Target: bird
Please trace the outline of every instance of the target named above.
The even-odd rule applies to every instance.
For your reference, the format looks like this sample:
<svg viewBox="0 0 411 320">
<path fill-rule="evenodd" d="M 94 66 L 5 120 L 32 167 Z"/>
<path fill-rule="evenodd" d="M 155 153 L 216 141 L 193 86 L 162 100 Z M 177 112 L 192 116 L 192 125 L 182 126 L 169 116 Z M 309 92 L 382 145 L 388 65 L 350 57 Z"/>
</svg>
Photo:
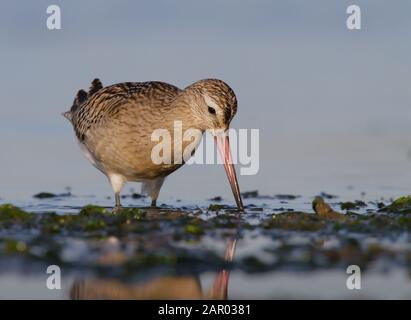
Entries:
<svg viewBox="0 0 411 320">
<path fill-rule="evenodd" d="M 157 199 L 165 178 L 184 164 L 188 156 L 192 156 L 206 130 L 211 132 L 224 163 L 225 170 L 239 211 L 244 210 L 237 178 L 231 155 L 228 131 L 231 122 L 237 111 L 237 98 L 232 88 L 222 80 L 209 78 L 197 81 L 183 89 L 161 81 L 131 82 L 118 83 L 104 87 L 100 79 L 96 78 L 92 82 L 88 91 L 82 89 L 78 91 L 69 111 L 62 114 L 71 122 L 79 145 L 88 160 L 108 178 L 115 196 L 114 212 L 121 210 L 120 192 L 126 182 L 142 182 L 142 192 L 151 196 L 151 206 L 156 207 Z M 153 161 L 152 150 L 159 143 L 153 140 L 152 135 L 155 130 L 166 130 L 171 133 L 171 161 L 160 163 Z M 181 129 L 185 132 L 190 129 L 195 129 L 198 133 L 191 137 L 191 141 L 183 141 L 180 146 L 174 142 L 174 129 L 177 120 L 181 125 Z M 186 148 L 192 142 L 193 148 L 189 155 L 185 154 Z M 175 161 L 177 157 L 184 161 Z"/>
</svg>

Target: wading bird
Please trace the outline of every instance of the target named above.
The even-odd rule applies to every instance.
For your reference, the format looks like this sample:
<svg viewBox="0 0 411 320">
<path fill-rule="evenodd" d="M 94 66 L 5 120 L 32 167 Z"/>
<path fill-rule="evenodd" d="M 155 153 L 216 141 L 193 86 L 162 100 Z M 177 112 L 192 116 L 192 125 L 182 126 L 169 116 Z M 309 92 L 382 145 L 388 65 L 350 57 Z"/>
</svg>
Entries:
<svg viewBox="0 0 411 320">
<path fill-rule="evenodd" d="M 182 130 L 195 129 L 201 134 L 192 138 L 197 147 L 203 133 L 208 130 L 212 132 L 220 154 L 224 161 L 224 166 L 239 210 L 243 212 L 243 206 L 235 170 L 231 158 L 229 139 L 226 133 L 237 110 L 237 100 L 233 91 L 225 82 L 215 79 L 200 80 L 182 90 L 165 82 L 125 82 L 104 87 L 99 79 L 94 79 L 88 92 L 84 90 L 78 91 L 70 110 L 63 114 L 72 124 L 81 149 L 92 164 L 107 176 L 115 194 L 115 212 L 121 208 L 120 192 L 125 182 L 130 181 L 143 182 L 142 190 L 152 198 L 152 206 L 156 206 L 156 201 L 165 178 L 184 164 L 184 161 L 171 161 L 159 164 L 152 160 L 152 151 L 157 142 L 153 141 L 152 134 L 156 129 L 167 130 L 173 135 L 175 120 L 182 124 Z M 184 153 L 190 141 L 183 141 L 180 146 L 176 145 L 173 138 L 171 146 L 173 157 Z M 185 160 L 187 155 L 182 154 Z"/>
</svg>

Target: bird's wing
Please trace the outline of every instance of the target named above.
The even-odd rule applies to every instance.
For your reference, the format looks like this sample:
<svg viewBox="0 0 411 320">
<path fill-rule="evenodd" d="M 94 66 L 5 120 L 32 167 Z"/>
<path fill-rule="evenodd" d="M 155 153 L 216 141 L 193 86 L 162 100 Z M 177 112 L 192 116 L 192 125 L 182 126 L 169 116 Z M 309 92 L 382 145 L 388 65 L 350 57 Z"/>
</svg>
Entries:
<svg viewBox="0 0 411 320">
<path fill-rule="evenodd" d="M 168 106 L 171 102 L 181 90 L 175 86 L 162 82 L 156 82 L 128 82 L 116 84 L 104 88 L 100 88 L 101 83 L 92 86 L 88 95 L 88 99 L 73 112 L 72 121 L 77 136 L 81 142 L 84 141 L 87 131 L 91 129 L 105 124 L 109 120 L 114 119 L 122 110 L 139 108 L 152 110 Z"/>
</svg>

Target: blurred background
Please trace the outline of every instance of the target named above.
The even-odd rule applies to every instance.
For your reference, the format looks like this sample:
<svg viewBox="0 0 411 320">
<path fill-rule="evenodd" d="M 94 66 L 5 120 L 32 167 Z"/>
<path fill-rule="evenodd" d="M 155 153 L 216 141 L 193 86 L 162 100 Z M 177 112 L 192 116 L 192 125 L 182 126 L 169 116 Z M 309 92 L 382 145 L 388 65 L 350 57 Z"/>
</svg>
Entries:
<svg viewBox="0 0 411 320">
<path fill-rule="evenodd" d="M 349 31 L 346 27 L 346 9 L 353 1 L 282 1 L 190 0 L 122 1 L 17 1 L 5 0 L 0 3 L 1 70 L 0 75 L 0 197 L 7 200 L 26 198 L 40 191 L 60 192 L 70 185 L 74 194 L 111 195 L 111 189 L 104 176 L 90 165 L 82 155 L 76 143 L 71 125 L 60 114 L 68 110 L 78 89 L 87 88 L 93 78 L 99 77 L 105 85 L 126 81 L 162 80 L 182 88 L 202 78 L 213 77 L 224 79 L 235 90 L 239 101 L 239 112 L 231 125 L 235 128 L 260 128 L 260 170 L 257 175 L 238 177 L 243 190 L 258 189 L 263 194 L 286 193 L 309 195 L 324 191 L 340 194 L 349 188 L 375 196 L 396 196 L 411 191 L 411 110 L 410 106 L 411 60 L 411 2 L 407 0 L 387 1 L 380 0 L 354 1 L 362 10 L 362 31 Z M 231 200 L 232 196 L 221 165 L 184 166 L 169 178 L 160 195 L 160 203 L 172 197 L 190 201 L 221 195 Z M 46 8 L 53 3 L 59 5 L 62 12 L 62 30 L 49 31 L 46 27 Z"/>
</svg>

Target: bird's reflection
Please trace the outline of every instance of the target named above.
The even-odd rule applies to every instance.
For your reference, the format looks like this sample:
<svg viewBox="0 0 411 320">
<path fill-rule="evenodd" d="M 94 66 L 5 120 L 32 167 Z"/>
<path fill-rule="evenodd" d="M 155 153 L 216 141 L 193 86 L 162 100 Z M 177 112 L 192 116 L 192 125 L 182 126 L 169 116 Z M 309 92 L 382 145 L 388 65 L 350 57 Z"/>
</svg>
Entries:
<svg viewBox="0 0 411 320">
<path fill-rule="evenodd" d="M 212 286 L 207 290 L 203 290 L 198 276 L 193 275 L 187 276 L 160 276 L 143 283 L 131 284 L 124 283 L 117 280 L 104 279 L 89 280 L 79 279 L 75 280 L 71 288 L 70 295 L 70 299 L 167 299 L 211 299 L 222 300 L 227 299 L 229 278 L 229 270 L 225 268 L 219 271 L 214 279 Z M 227 263 L 233 261 L 236 245 L 236 239 L 231 238 L 227 242 L 224 259 Z"/>
</svg>

